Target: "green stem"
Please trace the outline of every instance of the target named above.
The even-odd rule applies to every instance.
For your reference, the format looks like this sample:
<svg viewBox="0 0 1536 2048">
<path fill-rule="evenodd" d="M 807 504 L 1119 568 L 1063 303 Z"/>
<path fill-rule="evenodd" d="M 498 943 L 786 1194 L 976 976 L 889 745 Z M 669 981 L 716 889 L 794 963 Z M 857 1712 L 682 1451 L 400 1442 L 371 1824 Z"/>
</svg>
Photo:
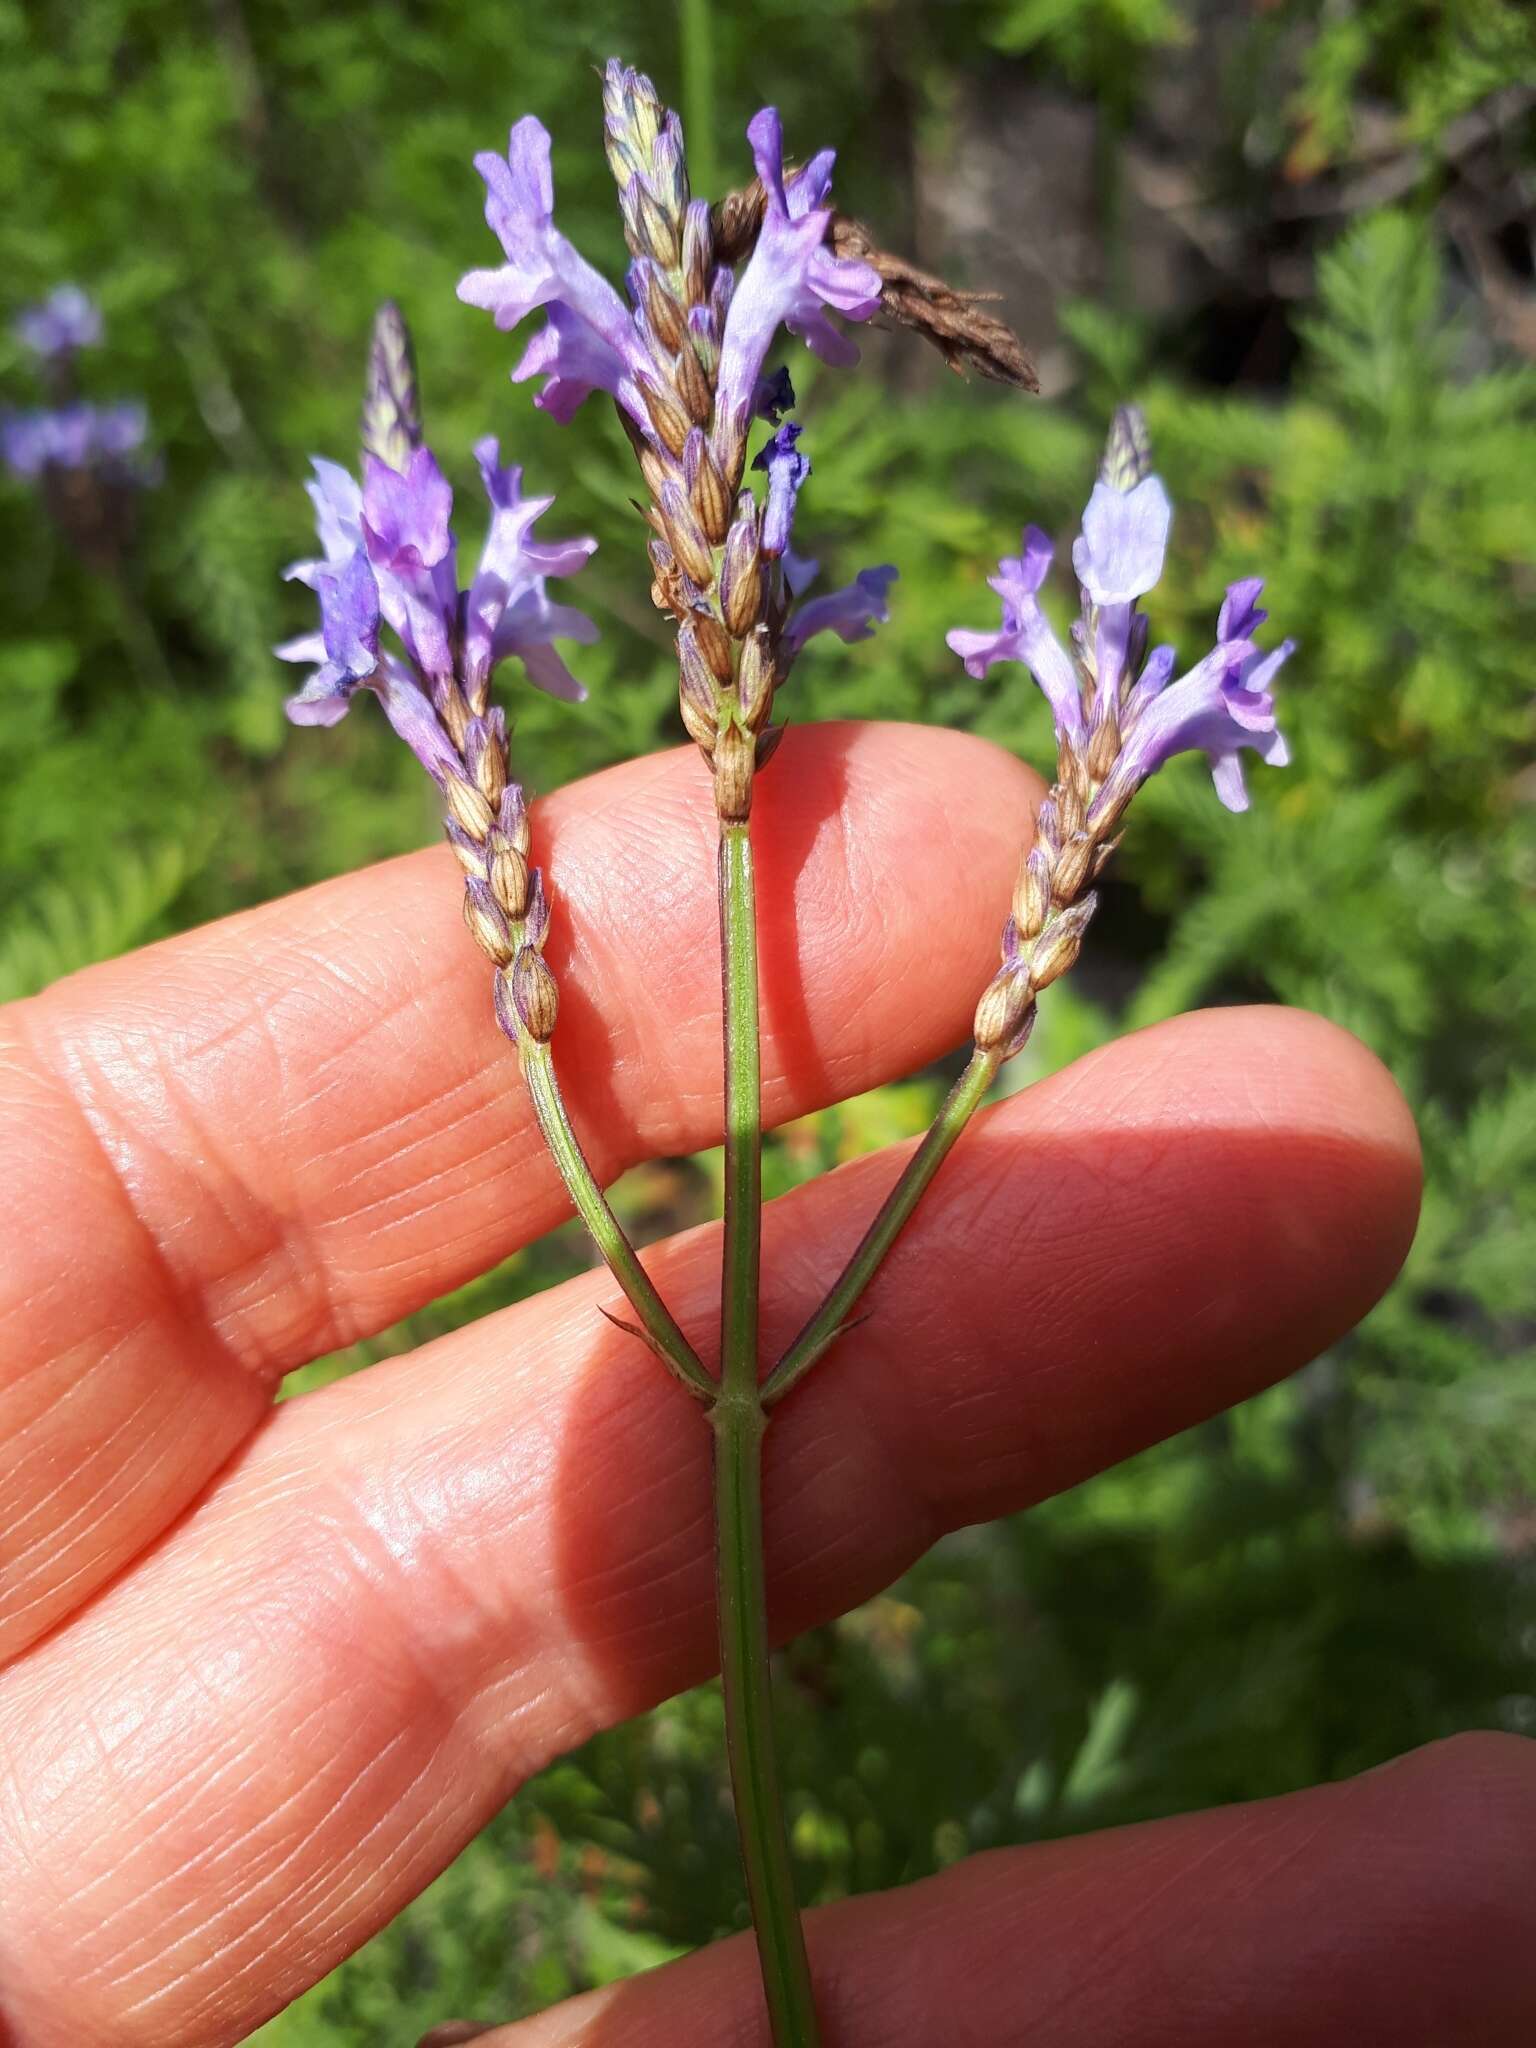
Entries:
<svg viewBox="0 0 1536 2048">
<path fill-rule="evenodd" d="M 819 2038 L 811 1979 L 796 1902 L 773 1735 L 761 1494 L 762 1446 L 767 1420 L 758 1391 L 758 1322 L 761 1198 L 761 1123 L 755 891 L 748 825 L 722 822 L 719 858 L 725 1069 L 725 1192 L 720 1393 L 714 1408 L 718 1608 L 727 1744 L 742 1853 L 774 2048 L 815 2048 Z"/>
<path fill-rule="evenodd" d="M 754 870 L 747 823 L 721 823 L 719 869 L 725 1070 L 725 1166 L 721 1352 L 722 1392 L 756 1400 L 761 1189 L 760 1069 Z"/>
<path fill-rule="evenodd" d="M 976 1049 L 921 1142 L 824 1301 L 771 1372 L 763 1388 L 764 1406 L 774 1405 L 820 1359 L 847 1325 L 847 1320 L 963 1129 L 979 1106 L 1002 1064 L 1001 1052 Z"/>
<path fill-rule="evenodd" d="M 678 15 L 683 108 L 689 166 L 693 190 L 708 193 L 717 189 L 713 142 L 715 121 L 714 32 L 710 0 L 679 0 Z"/>
<path fill-rule="evenodd" d="M 576 1137 L 558 1085 L 550 1046 L 523 1035 L 520 1047 L 523 1070 L 540 1129 L 579 1214 L 608 1267 L 639 1317 L 642 1337 L 683 1383 L 704 1400 L 713 1400 L 719 1390 L 657 1292 L 606 1199 Z"/>
</svg>

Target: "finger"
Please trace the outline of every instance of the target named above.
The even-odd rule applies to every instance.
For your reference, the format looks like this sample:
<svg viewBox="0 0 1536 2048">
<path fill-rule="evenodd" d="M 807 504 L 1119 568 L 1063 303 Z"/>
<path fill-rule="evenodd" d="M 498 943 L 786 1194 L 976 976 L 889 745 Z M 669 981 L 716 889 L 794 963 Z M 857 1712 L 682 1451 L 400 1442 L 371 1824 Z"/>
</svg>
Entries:
<svg viewBox="0 0 1536 2048">
<path fill-rule="evenodd" d="M 24 2048 L 96 2042 L 233 2042 L 400 1908 L 530 1771 L 587 1734 L 703 1676 L 713 1659 L 708 1429 L 689 1397 L 596 1313 L 607 1282 L 593 1274 L 323 1393 L 284 1405 L 206 1499 L 137 1569 L 0 1680 L 1 1834 L 0 2000 Z M 957 1149 L 869 1298 L 871 1316 L 779 1410 L 768 1438 L 768 1549 L 778 1631 L 813 1624 L 886 1583 L 942 1530 L 1023 1505 L 1214 1411 L 1303 1362 L 1356 1320 L 1393 1274 L 1411 1233 L 1418 1177 L 1411 1127 L 1389 1079 L 1351 1039 L 1297 1013 L 1222 1011 L 1142 1033 L 998 1107 Z M 770 1340 L 788 1338 L 896 1170 L 890 1154 L 861 1162 L 771 1207 L 766 1239 Z M 685 1314 L 701 1310 L 719 1284 L 717 1230 L 657 1247 L 655 1270 Z M 48 1800 L 26 1808 L 6 1786 L 44 1784 Z"/>
<path fill-rule="evenodd" d="M 32 1639 L 174 1518 L 256 1421 L 282 1371 L 393 1320 L 492 1264 L 569 1213 L 563 1188 L 536 1135 L 514 1059 L 491 1019 L 489 970 L 460 927 L 458 869 L 445 847 L 360 873 L 75 978 L 0 1024 L 0 1243 L 0 1655 Z M 855 726 L 792 732 L 753 822 L 764 900 L 765 1110 L 776 1121 L 910 1069 L 956 1041 L 994 953 L 1033 782 L 1011 758 L 980 742 L 916 728 Z M 607 772 L 541 805 L 534 839 L 558 896 L 551 952 L 563 985 L 557 1053 L 579 1127 L 605 1180 L 638 1157 L 715 1143 L 721 1130 L 713 806 L 692 749 Z"/>
<path fill-rule="evenodd" d="M 1536 2036 L 1536 1747 L 1513 1736 L 1483 1735 L 1448 1740 L 1363 1777 L 1283 1798 L 976 1858 L 906 1890 L 842 1903 L 807 1916 L 808 1943 L 825 2037 L 839 2048 L 925 2048 L 939 2040 L 986 2048 L 1268 2048 L 1517 2048 Z M 480 2048 L 666 2048 L 688 2039 L 769 2044 L 752 1938 L 743 1937 L 565 2004 L 529 2022 L 479 2035 Z"/>
</svg>

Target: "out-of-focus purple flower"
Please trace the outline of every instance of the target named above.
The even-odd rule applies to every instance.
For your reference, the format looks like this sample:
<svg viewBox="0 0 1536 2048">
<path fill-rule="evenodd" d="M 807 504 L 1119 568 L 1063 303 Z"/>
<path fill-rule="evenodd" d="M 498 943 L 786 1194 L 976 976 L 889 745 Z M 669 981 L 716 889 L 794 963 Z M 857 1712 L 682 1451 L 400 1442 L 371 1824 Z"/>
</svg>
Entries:
<svg viewBox="0 0 1536 2048">
<path fill-rule="evenodd" d="M 790 542 L 798 493 L 813 468 L 809 457 L 797 451 L 797 444 L 804 428 L 798 423 L 785 421 L 754 459 L 753 468 L 767 472 L 768 489 L 761 530 L 761 552 L 767 557 L 778 558 Z"/>
<path fill-rule="evenodd" d="M 946 637 L 949 648 L 962 658 L 968 673 L 979 680 L 998 661 L 1017 661 L 1028 667 L 1050 704 L 1058 733 L 1079 739 L 1084 735 L 1084 718 L 1077 671 L 1037 600 L 1055 553 L 1051 541 L 1040 528 L 1030 525 L 1023 531 L 1020 557 L 1002 559 L 988 584 L 1003 599 L 1002 626 L 994 632 L 955 628 Z"/>
<path fill-rule="evenodd" d="M 782 123 L 771 106 L 756 113 L 747 130 L 765 197 L 765 210 L 754 251 L 733 295 L 722 338 L 717 400 L 720 417 L 743 432 L 773 336 L 784 325 L 828 363 L 847 365 L 858 360 L 858 346 L 827 317 L 832 310 L 857 321 L 866 318 L 880 306 L 881 279 L 870 265 L 836 256 L 823 246 L 832 215 L 827 201 L 835 153 L 824 150 L 787 181 L 784 173 Z"/>
<path fill-rule="evenodd" d="M 98 344 L 102 336 L 102 318 L 96 303 L 81 287 L 63 283 L 52 290 L 43 301 L 23 309 L 13 324 L 17 339 L 46 361 L 66 357 L 78 350 Z"/>
<path fill-rule="evenodd" d="M 148 418 L 142 405 L 129 401 L 104 406 L 78 400 L 70 405 L 0 415 L 0 460 L 18 479 L 35 480 L 51 468 L 65 470 L 99 470 L 124 482 L 148 483 L 156 480 L 152 466 L 131 461 L 146 439 Z"/>
<path fill-rule="evenodd" d="M 463 659 L 465 688 L 471 697 L 495 664 L 513 653 L 520 656 L 531 681 L 547 693 L 569 701 L 581 701 L 587 694 L 552 644 L 558 638 L 589 645 L 599 637 L 595 624 L 582 611 L 550 601 L 545 578 L 575 575 L 592 555 L 598 543 L 590 537 L 544 542 L 532 539 L 532 526 L 553 503 L 553 497 L 521 498 L 521 468 L 500 466 L 498 440 L 488 436 L 474 449 L 493 512 L 485 546 L 466 600 Z"/>
<path fill-rule="evenodd" d="M 1248 807 L 1239 750 L 1248 747 L 1273 766 L 1289 760 L 1287 744 L 1276 726 L 1271 684 L 1295 645 L 1289 640 L 1263 654 L 1251 638 L 1268 615 L 1257 605 L 1263 582 L 1253 577 L 1230 585 L 1220 613 L 1215 648 L 1174 682 L 1175 652 L 1165 645 L 1147 653 L 1147 622 L 1135 607 L 1162 574 L 1172 510 L 1161 480 L 1147 472 L 1147 440 L 1140 414 L 1126 408 L 1116 416 L 1101 477 L 1094 487 L 1072 555 L 1083 593 L 1083 623 L 1074 629 L 1077 657 L 1070 656 L 1041 614 L 1036 595 L 1053 559 L 1050 541 L 1037 527 L 1026 528 L 1021 557 L 1003 561 L 991 583 L 1003 600 L 1003 623 L 996 633 L 956 628 L 946 641 L 978 678 L 997 660 L 1018 660 L 1027 665 L 1050 703 L 1059 738 L 1077 753 L 1119 740 L 1111 766 L 1098 768 L 1103 790 L 1091 806 L 1116 815 L 1134 789 L 1174 754 L 1194 749 L 1208 754 L 1219 799 L 1232 811 Z"/>
<path fill-rule="evenodd" d="M 548 133 L 536 118 L 528 115 L 512 127 L 506 158 L 484 151 L 474 161 L 487 185 L 486 218 L 508 258 L 498 269 L 470 271 L 459 282 L 458 297 L 493 313 L 497 326 L 509 331 L 539 307 L 551 308 L 550 322 L 539 338 L 539 351 L 532 363 L 526 354 L 516 373 L 520 378 L 542 373 L 552 380 L 554 396 L 546 385 L 545 404 L 557 417 L 568 418 L 586 392 L 599 387 L 614 393 L 641 425 L 648 419 L 633 380 L 646 358 L 622 298 L 553 225 L 554 198 Z"/>
<path fill-rule="evenodd" d="M 780 643 L 786 660 L 793 660 L 811 637 L 826 630 L 834 633 L 848 645 L 872 636 L 875 623 L 884 623 L 890 616 L 888 596 L 890 585 L 899 578 L 897 569 L 889 564 L 861 570 L 851 585 L 798 604 L 790 614 Z M 816 565 L 797 562 L 801 590 L 809 579 L 804 573 L 808 568 L 813 575 Z"/>
</svg>

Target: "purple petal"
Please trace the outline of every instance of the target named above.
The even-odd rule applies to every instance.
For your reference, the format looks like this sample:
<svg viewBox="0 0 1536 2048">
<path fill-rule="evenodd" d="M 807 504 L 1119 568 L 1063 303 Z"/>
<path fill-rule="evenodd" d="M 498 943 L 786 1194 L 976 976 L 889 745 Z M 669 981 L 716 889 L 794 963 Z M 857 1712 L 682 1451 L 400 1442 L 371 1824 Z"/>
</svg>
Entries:
<svg viewBox="0 0 1536 2048">
<path fill-rule="evenodd" d="M 826 361 L 844 363 L 857 360 L 857 348 L 827 317 L 828 306 L 855 320 L 865 318 L 880 305 L 881 279 L 869 265 L 838 258 L 823 247 L 832 212 L 825 206 L 832 165 L 832 153 L 824 152 L 785 189 L 782 128 L 776 109 L 764 107 L 749 124 L 747 132 L 767 200 L 757 244 L 732 298 L 722 338 L 718 382 L 718 410 L 725 419 L 748 415 L 765 357 L 779 326 L 786 326 Z"/>
<path fill-rule="evenodd" d="M 1078 672 L 1038 603 L 1037 595 L 1054 557 L 1051 541 L 1037 526 L 1024 529 L 1020 557 L 1003 559 L 989 585 L 1003 598 L 1002 624 L 994 632 L 955 628 L 946 637 L 946 644 L 962 659 L 969 674 L 980 680 L 997 661 L 1017 661 L 1027 666 L 1050 704 L 1057 730 L 1081 739 L 1086 733 Z"/>
<path fill-rule="evenodd" d="M 546 595 L 545 577 L 575 573 L 597 547 L 590 537 L 541 544 L 530 537 L 533 525 L 553 502 L 552 498 L 521 498 L 521 469 L 499 465 L 499 443 L 490 436 L 477 444 L 475 451 L 492 509 L 491 523 L 477 572 L 466 601 L 464 663 L 466 684 L 473 690 L 499 661 L 517 653 L 536 686 L 576 701 L 586 694 L 548 644 L 557 637 L 588 643 L 598 638 L 597 628 L 583 613 L 552 603 Z"/>
<path fill-rule="evenodd" d="M 648 420 L 631 380 L 645 358 L 622 298 L 554 226 L 549 135 L 531 115 L 513 126 L 505 159 L 487 151 L 474 159 L 487 187 L 485 218 L 500 240 L 508 261 L 498 269 L 472 271 L 459 280 L 458 297 L 493 313 L 498 327 L 509 330 L 541 306 L 563 307 L 565 334 L 560 327 L 546 349 L 568 351 L 569 376 L 558 378 L 556 395 L 545 406 L 557 417 L 568 417 L 579 401 L 565 384 L 612 389 L 643 426 Z M 545 365 L 525 357 L 519 374 L 532 375 Z M 579 345 L 573 332 L 578 326 L 588 331 Z M 623 366 L 624 375 L 615 377 L 614 361 Z"/>
<path fill-rule="evenodd" d="M 765 471 L 768 477 L 768 494 L 762 523 L 761 552 L 772 559 L 781 556 L 789 543 L 799 490 L 812 471 L 810 459 L 796 450 L 803 429 L 799 423 L 785 422 L 754 459 L 753 468 Z"/>
<path fill-rule="evenodd" d="M 1217 637 L 1219 642 L 1252 638 L 1258 629 L 1268 618 L 1268 613 L 1258 607 L 1257 600 L 1263 588 L 1263 578 L 1241 579 L 1228 587 L 1218 620 Z"/>
<path fill-rule="evenodd" d="M 874 624 L 889 619 L 888 587 L 899 578 L 895 566 L 885 565 L 862 570 L 851 585 L 798 605 L 790 614 L 781 644 L 788 658 L 793 659 L 813 635 L 830 630 L 848 645 L 872 636 Z"/>
<path fill-rule="evenodd" d="M 1097 605 L 1126 603 L 1151 590 L 1161 575 L 1171 520 L 1171 505 L 1160 479 L 1150 475 L 1125 494 L 1102 482 L 1096 483 L 1084 515 L 1081 535 L 1073 549 L 1073 561 L 1080 583 Z"/>
</svg>

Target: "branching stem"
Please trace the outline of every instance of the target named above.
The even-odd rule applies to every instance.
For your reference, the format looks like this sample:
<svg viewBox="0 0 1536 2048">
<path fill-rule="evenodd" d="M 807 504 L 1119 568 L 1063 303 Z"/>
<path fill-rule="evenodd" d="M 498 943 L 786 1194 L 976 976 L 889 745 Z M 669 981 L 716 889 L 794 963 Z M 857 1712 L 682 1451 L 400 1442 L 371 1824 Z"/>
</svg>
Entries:
<svg viewBox="0 0 1536 2048">
<path fill-rule="evenodd" d="M 850 1315 L 956 1141 L 985 1096 L 1002 1063 L 1001 1052 L 976 1049 L 921 1142 L 823 1302 L 772 1371 L 762 1389 L 764 1407 L 773 1406 L 813 1367 L 847 1326 Z"/>
<path fill-rule="evenodd" d="M 699 1397 L 711 1402 L 719 1390 L 654 1287 L 596 1179 L 575 1134 L 558 1085 L 550 1045 L 537 1043 L 524 1031 L 518 1040 L 522 1067 L 540 1129 L 581 1218 L 611 1272 L 637 1314 L 645 1340 L 675 1375 Z"/>
</svg>

